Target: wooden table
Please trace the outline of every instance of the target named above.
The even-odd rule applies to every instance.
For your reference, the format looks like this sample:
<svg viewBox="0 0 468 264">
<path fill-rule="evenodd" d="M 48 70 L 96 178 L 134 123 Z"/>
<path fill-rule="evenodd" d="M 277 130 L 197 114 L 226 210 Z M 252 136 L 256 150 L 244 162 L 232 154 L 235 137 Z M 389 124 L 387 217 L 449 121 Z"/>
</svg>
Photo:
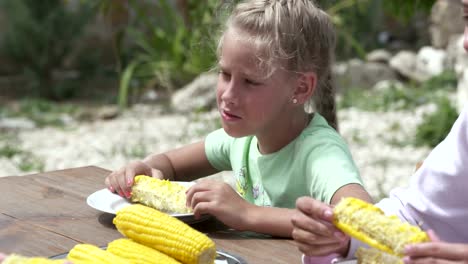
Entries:
<svg viewBox="0 0 468 264">
<path fill-rule="evenodd" d="M 105 246 L 109 242 L 122 236 L 115 228 L 112 222 L 114 215 L 98 211 L 88 206 L 85 199 L 92 193 L 105 187 L 104 180 L 109 171 L 98 167 L 91 166 L 23 176 L 0 177 L 0 252 L 21 254 L 29 256 L 52 256 L 68 252 L 76 243 L 89 243 L 100 246 Z M 251 236 L 241 232 L 227 231 L 214 219 L 192 225 L 193 227 L 207 233 L 215 242 L 218 249 L 240 256 L 250 264 L 265 263 L 301 263 L 300 259 L 301 255 L 291 239 L 283 239 Z"/>
</svg>

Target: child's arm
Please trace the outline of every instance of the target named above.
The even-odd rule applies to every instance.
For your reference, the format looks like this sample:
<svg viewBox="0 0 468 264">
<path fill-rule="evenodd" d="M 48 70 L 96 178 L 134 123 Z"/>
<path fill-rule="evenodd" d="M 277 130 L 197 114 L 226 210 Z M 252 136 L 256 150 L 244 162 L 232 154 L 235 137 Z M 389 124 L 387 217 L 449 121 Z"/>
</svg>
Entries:
<svg viewBox="0 0 468 264">
<path fill-rule="evenodd" d="M 332 206 L 341 200 L 340 198 L 352 196 L 369 202 L 373 202 L 369 195 L 361 185 L 357 184 L 349 184 L 338 189 L 331 199 L 331 206 L 316 200 L 309 197 L 303 197 L 298 199 L 296 203 L 297 209 L 297 213 L 293 216 L 292 221 L 294 228 L 292 235 L 298 245 L 300 251 L 309 256 L 321 256 L 333 253 L 337 253 L 342 256 L 346 256 L 349 248 L 349 237 L 344 234 L 332 224 L 333 217 Z"/>
<path fill-rule="evenodd" d="M 292 209 L 256 206 L 246 201 L 240 196 L 228 185 L 224 183 L 213 181 L 203 181 L 190 188 L 187 194 L 187 205 L 193 208 L 195 216 L 208 213 L 214 216 L 225 224 L 235 229 L 240 230 L 252 231 L 276 236 L 287 237 L 292 237 L 293 225 L 292 220 L 297 210 Z M 344 196 L 354 196 L 363 199 L 371 200 L 361 185 L 349 184 L 339 189 L 334 196 L 332 201 L 337 201 Z M 333 240 L 333 236 L 335 228 L 320 227 L 316 232 L 324 239 L 319 243 L 327 243 Z M 317 217 L 312 214 L 311 219 Z M 331 224 L 331 219 L 326 220 Z M 342 238 L 346 238 L 343 234 Z"/>
<path fill-rule="evenodd" d="M 295 210 L 289 209 L 257 206 L 246 201 L 229 185 L 223 182 L 210 180 L 203 180 L 190 188 L 187 193 L 187 206 L 192 207 L 196 217 L 202 214 L 211 214 L 226 225 L 237 230 L 244 231 L 250 231 L 284 237 L 291 237 L 292 226 L 291 221 L 291 216 Z"/>
<path fill-rule="evenodd" d="M 130 197 L 130 192 L 134 177 L 141 174 L 147 175 L 158 178 L 182 181 L 190 181 L 197 178 L 218 172 L 209 162 L 206 156 L 205 151 L 204 142 L 202 141 L 163 153 L 150 155 L 141 161 L 135 161 L 128 164 L 118 170 L 113 172 L 106 177 L 105 182 L 110 190 L 117 193 L 122 196 L 126 197 Z"/>
</svg>

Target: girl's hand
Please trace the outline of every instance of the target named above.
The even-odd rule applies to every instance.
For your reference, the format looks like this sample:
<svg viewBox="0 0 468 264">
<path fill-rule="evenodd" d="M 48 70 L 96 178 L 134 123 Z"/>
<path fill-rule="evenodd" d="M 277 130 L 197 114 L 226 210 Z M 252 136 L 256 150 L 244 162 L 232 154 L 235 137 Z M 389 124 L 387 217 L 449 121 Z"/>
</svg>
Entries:
<svg viewBox="0 0 468 264">
<path fill-rule="evenodd" d="M 333 253 L 337 253 L 343 256 L 347 254 L 350 238 L 332 225 L 333 215 L 332 209 L 330 206 L 309 197 L 301 197 L 296 202 L 297 211 L 292 218 L 293 229 L 292 236 L 301 252 L 308 256 L 323 256 Z"/>
<path fill-rule="evenodd" d="M 202 214 L 211 214 L 226 225 L 234 229 L 243 230 L 245 226 L 245 216 L 247 215 L 246 211 L 250 204 L 246 201 L 228 184 L 220 181 L 208 180 L 203 180 L 190 187 L 187 193 L 187 206 L 192 208 L 196 219 Z"/>
<path fill-rule="evenodd" d="M 457 264 L 468 263 L 468 244 L 461 244 L 449 243 L 441 241 L 433 231 L 429 229 L 428 233 L 430 238 L 431 238 L 432 242 L 416 244 L 410 245 L 406 247 L 404 252 L 406 256 L 403 263 L 408 264 L 438 263 L 442 264 L 457 263 Z"/>
<path fill-rule="evenodd" d="M 106 185 L 110 191 L 116 193 L 125 198 L 130 198 L 131 194 L 131 188 L 134 182 L 134 177 L 137 175 L 146 175 L 151 176 L 157 178 L 163 179 L 162 173 L 158 170 L 153 169 L 145 163 L 141 161 L 135 161 L 130 163 L 116 171 L 113 172 L 106 177 L 105 182 Z"/>
</svg>

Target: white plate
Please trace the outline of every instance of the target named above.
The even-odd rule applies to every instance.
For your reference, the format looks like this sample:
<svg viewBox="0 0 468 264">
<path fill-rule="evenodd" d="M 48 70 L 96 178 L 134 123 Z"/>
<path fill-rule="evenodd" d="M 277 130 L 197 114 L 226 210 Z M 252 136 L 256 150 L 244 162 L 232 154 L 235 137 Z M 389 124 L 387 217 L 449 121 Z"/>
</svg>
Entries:
<svg viewBox="0 0 468 264">
<path fill-rule="evenodd" d="M 124 198 L 116 194 L 111 192 L 106 188 L 104 188 L 93 193 L 87 197 L 87 204 L 91 207 L 97 210 L 108 213 L 112 214 L 116 214 L 118 210 L 132 204 L 131 202 Z M 193 213 L 174 213 L 169 214 L 186 222 L 196 222 L 204 219 L 208 217 L 202 215 L 201 219 L 195 219 Z M 184 186 L 189 187 L 195 183 L 193 182 L 176 182 Z"/>
<path fill-rule="evenodd" d="M 215 264 L 248 264 L 245 260 L 240 257 L 235 255 L 221 250 L 216 250 L 217 254 L 215 262 Z M 64 259 L 67 257 L 68 253 L 69 252 L 62 254 L 50 257 L 50 259 Z M 106 247 L 101 247 L 101 249 L 106 249 Z"/>
</svg>

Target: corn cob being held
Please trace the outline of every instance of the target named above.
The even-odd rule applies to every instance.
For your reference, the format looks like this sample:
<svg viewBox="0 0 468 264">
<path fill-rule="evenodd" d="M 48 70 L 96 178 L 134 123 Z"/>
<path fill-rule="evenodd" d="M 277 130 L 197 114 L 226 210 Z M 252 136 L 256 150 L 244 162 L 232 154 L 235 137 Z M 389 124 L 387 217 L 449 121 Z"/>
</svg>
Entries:
<svg viewBox="0 0 468 264">
<path fill-rule="evenodd" d="M 66 260 L 53 260 L 45 258 L 39 257 L 27 257 L 15 254 L 12 254 L 8 256 L 0 263 L 5 264 L 62 264 L 66 262 Z"/>
<path fill-rule="evenodd" d="M 151 264 L 155 263 L 174 264 L 181 264 L 180 262 L 154 249 L 125 238 L 121 238 L 113 241 L 108 244 L 107 251 L 115 255 L 125 259 L 132 263 L 137 264 Z"/>
<path fill-rule="evenodd" d="M 67 257 L 67 259 L 75 264 L 119 264 L 132 263 L 122 258 L 104 250 L 96 246 L 89 244 L 76 244 L 70 251 Z"/>
<path fill-rule="evenodd" d="M 403 262 L 401 258 L 394 255 L 390 254 L 387 253 L 374 248 L 367 248 L 359 247 L 354 255 L 357 257 L 357 262 L 360 264 L 403 264 Z"/>
<path fill-rule="evenodd" d="M 373 247 L 393 255 L 402 256 L 404 247 L 409 244 L 424 242 L 429 241 L 428 235 L 417 226 L 413 226 L 408 223 L 404 223 L 396 216 L 386 216 L 380 208 L 356 198 L 347 197 L 341 200 L 334 208 L 334 223 L 339 229 L 353 237 L 360 240 Z"/>
<path fill-rule="evenodd" d="M 139 175 L 134 178 L 134 184 L 132 187 L 131 201 L 143 204 L 161 211 L 168 213 L 188 213 L 192 210 L 186 206 L 186 193 L 187 187 L 181 185 L 175 182 L 172 182 L 168 180 L 162 180 L 148 176 L 143 175 Z"/>
<path fill-rule="evenodd" d="M 216 256 L 216 249 L 215 244 L 210 238 L 176 218 L 152 208 L 139 204 L 135 204 L 123 208 L 117 211 L 116 216 L 113 221 L 120 233 L 136 242 L 157 250 L 185 264 L 213 264 Z"/>
</svg>

